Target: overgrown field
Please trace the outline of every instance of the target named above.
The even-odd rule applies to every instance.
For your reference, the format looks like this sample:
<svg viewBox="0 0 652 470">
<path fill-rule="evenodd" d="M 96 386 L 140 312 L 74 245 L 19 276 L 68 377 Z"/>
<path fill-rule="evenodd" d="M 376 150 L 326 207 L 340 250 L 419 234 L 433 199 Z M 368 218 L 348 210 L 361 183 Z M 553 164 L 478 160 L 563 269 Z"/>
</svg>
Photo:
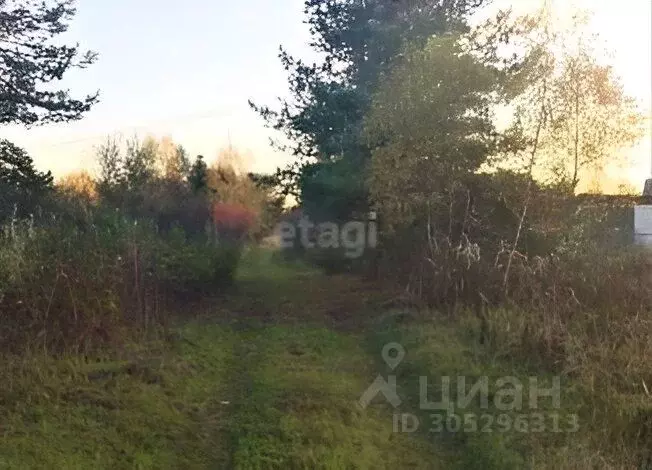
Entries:
<svg viewBox="0 0 652 470">
<path fill-rule="evenodd" d="M 169 328 L 141 345 L 84 358 L 78 356 L 55 359 L 34 355 L 24 358 L 3 357 L 0 399 L 0 468 L 122 469 L 203 468 L 266 469 L 399 469 L 639 468 L 650 437 L 648 426 L 652 405 L 644 393 L 616 394 L 570 372 L 561 376 L 561 408 L 555 409 L 550 399 L 541 399 L 537 412 L 560 422 L 547 421 L 541 433 L 534 430 L 531 415 L 536 410 L 502 411 L 494 405 L 496 379 L 513 376 L 525 384 L 532 375 L 549 386 L 553 375 L 507 348 L 477 344 L 478 322 L 470 317 L 453 322 L 396 303 L 394 293 L 349 276 L 327 276 L 302 266 L 276 263 L 268 253 L 249 252 L 233 289 L 218 300 L 208 299 Z M 419 376 L 428 377 L 427 399 L 435 401 L 444 376 L 469 378 L 489 377 L 490 405 L 483 409 L 478 402 L 450 412 L 419 410 Z M 395 411 L 381 395 L 364 408 L 357 401 L 378 376 L 395 374 L 402 403 Z M 394 341 L 404 346 L 407 355 L 393 371 L 382 360 L 383 346 Z M 394 432 L 393 413 L 410 413 L 420 419 L 419 429 L 411 433 Z M 478 429 L 465 417 L 466 432 L 455 429 L 453 415 L 477 417 Z M 575 415 L 578 431 L 569 432 Z"/>
<path fill-rule="evenodd" d="M 211 162 L 168 137 L 109 137 L 94 149 L 98 172 L 79 171 L 55 182 L 51 173 L 38 170 L 27 150 L 0 138 L 0 468 L 159 469 L 601 469 L 652 470 L 652 255 L 633 246 L 633 205 L 652 203 L 622 179 L 616 196 L 599 195 L 605 171 L 627 166 L 618 156 L 647 136 L 649 117 L 596 45 L 588 14 L 558 10 L 550 1 L 526 15 L 500 10 L 485 17 L 489 0 L 418 2 L 305 0 L 303 14 L 317 61 L 311 64 L 281 48 L 280 59 L 289 81 L 281 99 L 272 106 L 247 102 L 274 134 L 270 143 L 293 159 L 270 175 L 249 172 L 257 158 L 228 144 Z M 0 0 L 0 124 L 32 126 L 78 121 L 98 103 L 99 94 L 82 97 L 52 85 L 73 69 L 91 66 L 99 54 L 61 41 L 76 13 L 74 0 Z M 140 104 L 110 91 L 118 103 Z M 261 246 L 283 248 L 283 253 L 260 250 Z M 202 99 L 211 100 L 211 90 L 199 90 Z"/>
</svg>

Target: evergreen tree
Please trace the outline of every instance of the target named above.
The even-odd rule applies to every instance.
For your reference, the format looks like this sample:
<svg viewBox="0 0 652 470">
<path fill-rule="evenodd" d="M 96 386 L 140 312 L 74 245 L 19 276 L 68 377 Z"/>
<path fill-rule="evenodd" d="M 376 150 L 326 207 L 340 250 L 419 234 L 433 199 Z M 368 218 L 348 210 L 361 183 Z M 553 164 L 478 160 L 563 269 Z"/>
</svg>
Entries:
<svg viewBox="0 0 652 470">
<path fill-rule="evenodd" d="M 265 119 L 269 126 L 284 133 L 292 144 L 284 148 L 297 157 L 297 162 L 289 168 L 277 171 L 277 180 L 285 187 L 285 193 L 297 196 L 310 212 L 319 213 L 318 217 L 347 217 L 350 213 L 365 209 L 367 203 L 366 168 L 370 152 L 362 137 L 363 120 L 370 106 L 372 93 L 381 77 L 400 56 L 405 45 L 422 46 L 428 38 L 450 32 L 462 32 L 467 30 L 465 18 L 475 9 L 484 4 L 486 0 L 425 0 L 388 2 L 384 0 L 342 0 L 336 1 L 306 0 L 305 9 L 312 36 L 311 46 L 324 58 L 323 63 L 310 65 L 292 57 L 282 49 L 280 54 L 284 68 L 288 72 L 292 99 L 281 102 L 281 108 L 276 110 L 251 104 Z"/>
<path fill-rule="evenodd" d="M 97 55 L 91 52 L 82 53 L 77 46 L 65 45 L 55 39 L 67 30 L 69 22 L 75 14 L 74 1 L 63 0 L 35 2 L 31 0 L 0 0 L 0 124 L 17 124 L 30 125 L 77 120 L 97 102 L 98 94 L 79 99 L 72 98 L 67 90 L 57 90 L 51 85 L 56 81 L 61 80 L 66 72 L 73 68 L 83 68 L 94 62 Z M 40 173 L 34 170 L 31 158 L 25 152 L 3 139 L 0 143 L 0 212 L 5 212 L 9 206 L 19 205 L 26 210 L 37 205 L 37 196 L 51 188 L 52 175 Z"/>
<path fill-rule="evenodd" d="M 18 216 L 24 216 L 33 211 L 43 195 L 52 188 L 53 179 L 51 174 L 38 172 L 34 167 L 31 157 L 23 150 L 6 140 L 0 138 L 0 221 L 13 214 L 15 209 Z"/>
<path fill-rule="evenodd" d="M 68 29 L 69 22 L 75 14 L 74 2 L 70 0 L 63 0 L 36 2 L 29 0 L 0 1 L 0 124 L 22 124 L 31 125 L 52 122 L 63 122 L 80 119 L 98 100 L 97 94 L 78 99 L 72 98 L 67 90 L 54 90 L 51 84 L 61 79 L 66 72 L 73 68 L 83 68 L 94 62 L 97 54 L 90 52 L 82 53 L 77 46 L 64 45 L 54 39 Z"/>
<path fill-rule="evenodd" d="M 206 164 L 203 159 L 204 157 L 200 154 L 196 159 L 190 170 L 188 178 L 188 183 L 190 187 L 194 193 L 199 193 L 207 190 L 208 184 L 208 169 Z"/>
</svg>

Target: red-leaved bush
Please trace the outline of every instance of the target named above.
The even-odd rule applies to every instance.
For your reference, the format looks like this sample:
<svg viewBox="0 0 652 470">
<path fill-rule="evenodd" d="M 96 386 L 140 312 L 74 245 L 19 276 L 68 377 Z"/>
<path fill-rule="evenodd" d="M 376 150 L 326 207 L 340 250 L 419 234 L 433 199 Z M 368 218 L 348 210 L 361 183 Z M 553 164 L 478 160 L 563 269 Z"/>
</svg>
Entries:
<svg viewBox="0 0 652 470">
<path fill-rule="evenodd" d="M 241 241 L 253 227 L 256 221 L 256 214 L 250 209 L 240 204 L 222 203 L 215 203 L 212 208 L 212 219 L 216 232 L 220 238 L 232 241 Z"/>
</svg>

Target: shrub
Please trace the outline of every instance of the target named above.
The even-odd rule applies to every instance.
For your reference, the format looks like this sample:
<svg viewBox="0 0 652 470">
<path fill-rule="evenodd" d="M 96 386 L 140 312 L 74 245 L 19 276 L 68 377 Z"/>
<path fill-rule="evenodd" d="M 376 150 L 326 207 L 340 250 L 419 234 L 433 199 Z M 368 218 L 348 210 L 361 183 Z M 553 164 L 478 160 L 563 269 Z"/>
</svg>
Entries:
<svg viewBox="0 0 652 470">
<path fill-rule="evenodd" d="M 0 242 L 0 329 L 0 344 L 11 350 L 43 350 L 49 352 L 89 350 L 104 344 L 119 343 L 129 330 L 134 332 L 165 322 L 165 302 L 181 295 L 187 302 L 191 297 L 215 290 L 230 283 L 238 260 L 231 250 L 216 244 L 210 238 L 190 239 L 179 226 L 167 233 L 158 231 L 153 222 L 131 220 L 116 212 L 89 208 L 84 217 L 67 217 L 60 215 L 46 223 L 38 224 L 13 220 L 4 229 Z"/>
<path fill-rule="evenodd" d="M 214 203 L 212 207 L 212 220 L 218 239 L 225 243 L 238 244 L 242 242 L 256 221 L 256 216 L 250 209 L 240 204 L 220 203 Z"/>
<path fill-rule="evenodd" d="M 159 241 L 153 262 L 150 263 L 155 274 L 165 287 L 184 293 L 205 293 L 231 283 L 239 260 L 240 252 L 239 247 L 230 246 L 225 244 L 219 244 L 212 240 L 196 241 L 189 240 L 181 227 L 174 227 L 172 231 Z"/>
<path fill-rule="evenodd" d="M 471 308 L 480 317 L 487 355 L 507 357 L 541 370 L 572 378 L 590 406 L 578 411 L 585 426 L 609 431 L 592 436 L 591 449 L 603 449 L 615 457 L 625 455 L 641 462 L 648 453 L 652 426 L 648 401 L 652 372 L 650 361 L 652 328 L 652 254 L 631 246 L 631 202 L 557 196 L 538 195 L 524 223 L 520 243 L 513 249 L 515 225 L 501 233 L 491 228 L 498 225 L 494 212 L 476 210 L 485 202 L 477 197 L 469 209 L 454 198 L 449 198 L 448 210 L 432 207 L 429 213 L 382 236 L 382 275 L 401 282 L 412 296 L 438 311 L 452 314 Z"/>
</svg>

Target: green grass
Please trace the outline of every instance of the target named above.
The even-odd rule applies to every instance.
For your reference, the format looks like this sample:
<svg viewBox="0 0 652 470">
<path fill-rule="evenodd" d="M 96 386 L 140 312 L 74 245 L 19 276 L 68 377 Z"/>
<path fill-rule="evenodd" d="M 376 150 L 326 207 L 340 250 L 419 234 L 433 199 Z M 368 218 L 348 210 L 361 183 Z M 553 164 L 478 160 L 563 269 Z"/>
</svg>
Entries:
<svg viewBox="0 0 652 470">
<path fill-rule="evenodd" d="M 536 449 L 544 448 L 549 451 L 569 438 L 568 434 L 552 433 L 552 416 L 559 416 L 563 424 L 575 413 L 573 391 L 566 383 L 562 384 L 561 410 L 553 409 L 551 400 L 541 399 L 537 409 L 530 409 L 528 403 L 528 379 L 535 376 L 545 386 L 550 386 L 552 378 L 533 370 L 528 370 L 526 364 L 493 355 L 477 341 L 479 327 L 471 319 L 449 324 L 442 320 L 436 324 L 422 324 L 394 325 L 391 319 L 377 326 L 373 340 L 379 357 L 383 344 L 394 342 L 401 344 L 406 350 L 406 356 L 395 372 L 404 401 L 401 411 L 415 414 L 421 422 L 420 432 L 440 440 L 458 456 L 450 462 L 449 468 L 488 470 L 501 470 L 542 467 L 533 456 Z M 486 408 L 478 397 L 469 404 L 460 408 L 457 377 L 465 377 L 467 391 L 485 377 L 489 390 Z M 523 405 L 511 410 L 513 399 L 511 395 L 501 399 L 510 409 L 498 409 L 497 392 L 513 388 L 498 385 L 498 381 L 507 377 L 516 379 L 524 386 Z M 536 412 L 544 416 L 544 432 L 533 434 L 523 430 L 534 422 L 532 416 Z M 430 402 L 443 402 L 449 404 L 449 409 L 424 410 L 420 403 L 423 397 Z M 449 396 L 442 394 L 444 376 L 450 378 Z M 420 388 L 419 377 L 426 377 L 428 386 L 426 392 Z"/>
<path fill-rule="evenodd" d="M 2 392 L 3 435 L 0 439 L 0 468 L 113 468 L 136 468 L 333 469 L 432 468 L 437 457 L 433 447 L 422 441 L 409 440 L 391 432 L 391 420 L 386 413 L 358 409 L 355 403 L 374 364 L 366 354 L 358 337 L 324 329 L 280 327 L 238 329 L 204 323 L 183 327 L 174 347 L 163 354 L 133 362 L 82 363 L 41 360 L 4 371 L 17 381 Z"/>
<path fill-rule="evenodd" d="M 243 371 L 236 386 L 238 398 L 232 418 L 233 452 L 233 469 L 362 469 L 437 468 L 438 457 L 435 447 L 422 440 L 408 440 L 392 433 L 390 416 L 383 410 L 363 410 L 355 404 L 361 393 L 368 385 L 367 378 L 373 370 L 373 361 L 363 349 L 363 342 L 355 335 L 336 333 L 326 329 L 273 327 L 248 332 L 240 352 Z"/>
<path fill-rule="evenodd" d="M 25 469 L 287 469 L 496 469 L 633 468 L 624 460 L 615 463 L 608 450 L 596 447 L 598 431 L 583 425 L 576 434 L 499 431 L 495 422 L 489 432 L 430 432 L 431 412 L 419 411 L 419 376 L 427 376 L 435 386 L 442 376 L 491 377 L 515 376 L 525 382 L 529 376 L 546 377 L 536 366 L 497 348 L 480 346 L 477 341 L 477 326 L 471 318 L 450 322 L 406 316 L 403 311 L 388 312 L 381 307 L 388 294 L 348 276 L 326 277 L 306 266 L 276 263 L 268 252 L 247 251 L 233 293 L 221 298 L 205 313 L 176 327 L 164 340 L 154 341 L 96 360 L 76 358 L 0 358 L 0 468 Z M 395 373 L 403 403 L 396 411 L 380 398 L 363 410 L 357 400 L 378 374 L 386 376 Z M 540 412 L 587 416 L 595 399 L 580 383 L 564 378 L 561 410 L 553 410 L 546 404 Z M 406 347 L 406 358 L 393 372 L 381 360 L 382 346 L 395 341 Z M 392 432 L 392 417 L 394 413 L 415 413 L 423 424 L 412 434 Z M 493 407 L 485 410 L 472 403 L 463 413 L 517 416 L 515 412 L 503 412 Z M 622 416 L 623 426 L 631 423 L 631 417 Z"/>
<path fill-rule="evenodd" d="M 216 418 L 221 412 L 219 401 L 226 374 L 225 367 L 232 348 L 232 336 L 221 329 L 202 329 L 202 335 L 194 335 L 192 329 L 186 333 L 198 347 L 192 347 L 184 340 L 179 342 L 177 351 L 154 348 L 141 352 L 128 361 L 89 363 L 76 359 L 61 360 L 39 359 L 3 364 L 3 386 L 0 396 L 3 432 L 0 438 L 0 468 L 60 468 L 64 469 L 111 468 L 153 469 L 158 468 L 208 468 L 228 457 L 225 442 L 220 436 Z"/>
<path fill-rule="evenodd" d="M 79 358 L 55 359 L 42 357 L 26 359 L 4 358 L 2 366 L 3 387 L 0 391 L 0 468 L 122 469 L 213 468 L 259 469 L 366 468 L 433 468 L 438 457 L 430 443 L 392 434 L 389 414 L 359 410 L 355 403 L 373 370 L 374 360 L 364 351 L 364 340 L 355 332 L 337 332 L 320 324 L 319 317 L 335 299 L 323 295 L 329 288 L 317 272 L 305 266 L 276 264 L 251 252 L 245 255 L 236 291 L 212 313 L 178 327 L 166 341 L 152 342 L 97 361 Z M 307 282 L 307 287 L 295 294 L 297 282 Z M 320 292 L 323 298 L 311 304 L 310 299 Z M 300 318 L 306 318 L 306 326 L 297 326 Z"/>
</svg>

